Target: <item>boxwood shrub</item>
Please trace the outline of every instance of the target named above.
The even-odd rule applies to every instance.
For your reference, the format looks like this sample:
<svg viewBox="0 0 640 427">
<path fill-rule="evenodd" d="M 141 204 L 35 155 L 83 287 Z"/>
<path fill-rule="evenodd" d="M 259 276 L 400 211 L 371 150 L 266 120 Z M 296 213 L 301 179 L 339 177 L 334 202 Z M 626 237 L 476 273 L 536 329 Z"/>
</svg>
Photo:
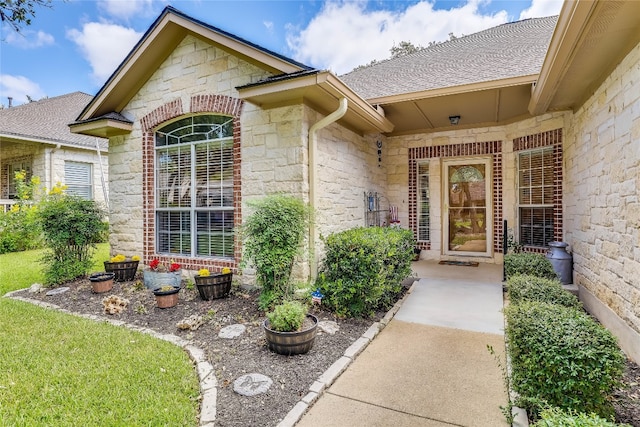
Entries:
<svg viewBox="0 0 640 427">
<path fill-rule="evenodd" d="M 324 239 L 326 255 L 316 284 L 324 295 L 322 302 L 340 316 L 357 317 L 367 316 L 377 309 L 387 309 L 392 305 L 401 289 L 401 283 L 411 272 L 410 264 L 414 256 L 415 240 L 410 230 L 381 227 L 360 227 L 333 234 Z"/>
<path fill-rule="evenodd" d="M 625 360 L 613 335 L 582 311 L 553 304 L 538 302 L 523 302 L 519 304 L 511 304 L 504 309 L 507 320 L 506 334 L 512 369 L 511 384 L 520 397 L 516 400 L 516 404 L 526 409 L 533 419 L 537 419 L 540 412 L 545 406 L 554 406 L 564 409 L 596 414 L 609 419 L 613 414 L 610 398 L 615 388 L 620 385 Z"/>
<path fill-rule="evenodd" d="M 543 254 L 520 252 L 522 253 L 511 253 L 504 256 L 504 266 L 507 279 L 516 275 L 531 275 L 551 279 L 556 279 L 558 277 L 550 261 Z"/>
<path fill-rule="evenodd" d="M 560 281 L 556 279 L 547 279 L 534 276 L 524 275 L 518 275 L 510 278 L 506 281 L 507 294 L 511 303 L 517 304 L 524 301 L 535 301 L 551 303 L 562 305 L 566 307 L 582 308 L 582 304 L 576 296 L 564 290 Z"/>
</svg>

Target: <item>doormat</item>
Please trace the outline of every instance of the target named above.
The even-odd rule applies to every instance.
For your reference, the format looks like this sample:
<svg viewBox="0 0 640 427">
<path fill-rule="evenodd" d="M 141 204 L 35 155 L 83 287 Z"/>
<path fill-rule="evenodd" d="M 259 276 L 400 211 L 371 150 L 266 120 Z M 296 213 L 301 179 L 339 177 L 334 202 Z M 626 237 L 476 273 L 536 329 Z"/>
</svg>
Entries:
<svg viewBox="0 0 640 427">
<path fill-rule="evenodd" d="M 478 262 L 466 261 L 446 261 L 444 260 L 439 262 L 439 264 L 444 265 L 466 266 L 469 266 L 476 267 L 480 264 Z"/>
</svg>

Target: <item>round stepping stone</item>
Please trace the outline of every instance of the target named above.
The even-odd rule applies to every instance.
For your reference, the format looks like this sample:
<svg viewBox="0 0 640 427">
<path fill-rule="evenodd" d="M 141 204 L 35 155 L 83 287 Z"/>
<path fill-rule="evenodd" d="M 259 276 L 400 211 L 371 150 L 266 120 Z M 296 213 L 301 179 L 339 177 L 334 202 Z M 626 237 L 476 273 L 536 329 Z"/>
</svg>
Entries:
<svg viewBox="0 0 640 427">
<path fill-rule="evenodd" d="M 46 296 L 51 296 L 61 294 L 67 292 L 71 288 L 67 287 L 58 287 L 60 288 L 55 288 L 51 290 L 47 291 Z"/>
<path fill-rule="evenodd" d="M 222 328 L 219 333 L 218 337 L 227 339 L 231 339 L 236 338 L 243 334 L 246 330 L 245 326 L 241 324 L 235 324 Z"/>
<path fill-rule="evenodd" d="M 321 331 L 331 335 L 333 335 L 339 330 L 339 326 L 336 322 L 332 321 L 321 321 L 318 323 L 318 327 Z"/>
<path fill-rule="evenodd" d="M 254 396 L 268 391 L 273 382 L 269 377 L 258 373 L 252 373 L 241 376 L 234 381 L 234 391 L 239 394 L 246 396 Z"/>
</svg>

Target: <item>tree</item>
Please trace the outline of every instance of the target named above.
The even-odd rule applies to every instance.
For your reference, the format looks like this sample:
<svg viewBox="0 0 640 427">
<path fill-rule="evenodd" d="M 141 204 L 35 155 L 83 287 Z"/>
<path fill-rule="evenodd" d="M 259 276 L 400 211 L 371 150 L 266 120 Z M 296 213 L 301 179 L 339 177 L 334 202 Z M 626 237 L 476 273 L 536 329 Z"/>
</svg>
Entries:
<svg viewBox="0 0 640 427">
<path fill-rule="evenodd" d="M 423 47 L 419 45 L 415 45 L 409 41 L 401 41 L 396 47 L 395 43 L 390 49 L 392 59 L 408 55 L 416 52 L 423 49 Z"/>
<path fill-rule="evenodd" d="M 8 23 L 16 32 L 20 32 L 22 25 L 31 25 L 31 19 L 35 17 L 36 6 L 48 7 L 52 7 L 52 0 L 0 0 L 0 18 L 3 23 Z"/>
</svg>

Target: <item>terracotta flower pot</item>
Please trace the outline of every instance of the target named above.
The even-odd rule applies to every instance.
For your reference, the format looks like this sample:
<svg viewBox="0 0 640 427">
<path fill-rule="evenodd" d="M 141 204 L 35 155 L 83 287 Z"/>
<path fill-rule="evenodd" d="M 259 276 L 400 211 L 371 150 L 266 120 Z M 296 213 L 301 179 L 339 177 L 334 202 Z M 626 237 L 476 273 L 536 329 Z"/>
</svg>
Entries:
<svg viewBox="0 0 640 427">
<path fill-rule="evenodd" d="M 180 291 L 180 287 L 176 286 L 167 285 L 153 289 L 153 292 L 155 296 L 158 308 L 168 308 L 173 307 L 177 304 L 178 300 L 178 292 Z"/>
<path fill-rule="evenodd" d="M 108 272 L 101 272 L 90 275 L 89 279 L 92 285 L 93 292 L 98 293 L 102 293 L 110 291 L 113 287 L 114 280 L 115 274 Z"/>
</svg>

